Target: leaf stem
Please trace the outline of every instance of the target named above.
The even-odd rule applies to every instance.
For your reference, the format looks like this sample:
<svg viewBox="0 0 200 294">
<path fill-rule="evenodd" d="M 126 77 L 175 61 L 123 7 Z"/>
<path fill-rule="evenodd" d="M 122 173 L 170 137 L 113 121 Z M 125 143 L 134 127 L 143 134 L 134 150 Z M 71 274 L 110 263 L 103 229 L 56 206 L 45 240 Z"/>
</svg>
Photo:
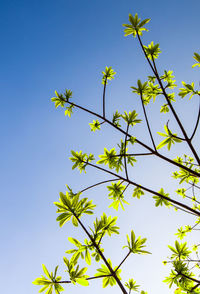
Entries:
<svg viewBox="0 0 200 294">
<path fill-rule="evenodd" d="M 107 78 L 106 76 L 104 83 L 103 96 L 103 118 L 105 118 L 105 96 L 106 90 Z"/>
</svg>

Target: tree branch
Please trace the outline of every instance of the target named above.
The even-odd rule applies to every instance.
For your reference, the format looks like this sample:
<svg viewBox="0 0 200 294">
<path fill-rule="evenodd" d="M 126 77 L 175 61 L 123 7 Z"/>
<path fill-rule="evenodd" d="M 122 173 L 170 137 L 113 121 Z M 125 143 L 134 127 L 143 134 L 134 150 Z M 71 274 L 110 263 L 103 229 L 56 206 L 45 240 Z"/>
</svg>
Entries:
<svg viewBox="0 0 200 294">
<path fill-rule="evenodd" d="M 149 193 L 160 197 L 168 201 L 185 209 L 193 213 L 198 216 L 200 216 L 200 212 L 199 212 L 192 208 L 182 203 L 171 198 L 169 198 L 161 194 L 146 187 L 142 185 L 136 183 L 128 179 L 124 178 L 124 177 L 114 173 L 114 172 L 107 170 L 101 167 L 95 165 L 91 163 L 83 161 L 85 163 L 90 166 L 100 170 L 104 172 L 108 173 L 116 177 L 117 177 L 122 180 L 128 182 L 128 183 L 140 188 Z"/>
<path fill-rule="evenodd" d="M 200 101 L 199 104 L 199 110 L 197 119 L 195 127 L 193 132 L 190 138 L 191 142 L 193 138 L 194 137 L 199 123 L 200 115 Z"/>
<path fill-rule="evenodd" d="M 137 36 L 140 44 L 150 66 L 157 79 L 158 82 L 162 90 L 164 96 L 175 118 L 182 132 L 185 139 L 198 163 L 200 166 L 200 159 L 196 152 L 196 151 L 193 146 L 191 142 L 191 138 L 190 140 L 175 110 L 172 105 L 163 85 L 158 73 L 153 57 L 152 59 L 154 67 L 152 65 L 149 60 L 145 51 L 140 37 L 137 32 Z"/>
<path fill-rule="evenodd" d="M 86 280 L 90 281 L 88 280 L 94 280 L 95 279 L 107 277 L 112 276 L 110 275 L 103 275 L 99 276 L 95 276 L 86 278 Z M 69 280 L 67 281 L 57 281 L 54 283 L 60 284 L 69 283 L 73 283 Z"/>
<path fill-rule="evenodd" d="M 131 253 L 131 251 L 128 252 L 128 253 L 122 261 L 118 266 L 115 271 L 117 271 L 125 261 Z"/>
<path fill-rule="evenodd" d="M 104 262 L 109 270 L 111 274 L 114 278 L 122 291 L 125 294 L 127 294 L 127 292 L 123 285 L 122 284 L 120 280 L 117 276 L 115 271 L 114 271 L 110 265 L 102 252 L 92 236 L 89 233 L 86 228 L 81 221 L 77 216 L 73 210 L 72 212 L 73 214 L 84 231 L 89 238 L 96 249 Z"/>
<path fill-rule="evenodd" d="M 198 173 L 170 159 L 157 152 L 156 152 L 150 147 L 144 143 L 137 139 L 134 141 L 143 147 L 148 150 L 154 155 L 155 155 L 164 160 L 174 165 L 184 169 L 191 173 L 192 174 L 198 177 L 200 177 L 200 173 Z M 100 115 L 92 111 L 74 103 L 67 101 L 65 102 L 70 104 L 74 106 L 87 112 L 104 120 L 110 125 L 122 133 L 126 135 L 126 133 L 123 129 L 120 128 L 115 125 L 110 121 L 108 119 L 104 118 Z M 127 135 L 130 139 L 132 136 L 129 134 L 127 134 Z"/>
<path fill-rule="evenodd" d="M 103 118 L 105 118 L 105 98 L 106 86 L 107 82 L 107 78 L 106 76 L 104 83 L 105 81 L 104 85 L 103 94 Z"/>
<path fill-rule="evenodd" d="M 117 179 L 114 179 L 102 181 L 88 187 L 80 191 L 80 193 L 86 192 L 85 191 L 90 189 L 99 185 L 113 181 L 118 181 L 118 177 Z"/>
<path fill-rule="evenodd" d="M 124 164 L 126 176 L 127 180 L 128 178 L 128 174 L 127 165 L 126 156 L 124 158 Z M 127 124 L 127 128 L 125 137 L 125 141 L 124 145 L 125 143 L 125 149 L 124 147 L 125 151 L 124 149 L 126 155 L 126 149 L 127 140 L 127 136 L 129 128 L 129 124 Z"/>
<path fill-rule="evenodd" d="M 151 139 L 153 146 L 156 152 L 156 147 L 153 137 L 150 127 L 148 120 L 148 119 L 144 105 L 142 94 L 140 96 L 143 110 L 147 126 Z"/>
</svg>

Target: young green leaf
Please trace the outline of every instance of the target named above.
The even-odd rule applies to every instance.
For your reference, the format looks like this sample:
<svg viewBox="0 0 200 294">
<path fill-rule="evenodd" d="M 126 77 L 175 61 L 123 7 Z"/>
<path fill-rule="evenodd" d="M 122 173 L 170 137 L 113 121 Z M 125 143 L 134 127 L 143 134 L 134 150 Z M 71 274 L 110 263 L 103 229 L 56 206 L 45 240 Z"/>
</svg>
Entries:
<svg viewBox="0 0 200 294">
<path fill-rule="evenodd" d="M 142 36 L 144 30 L 145 31 L 149 31 L 143 26 L 146 25 L 150 20 L 151 19 L 146 19 L 142 21 L 141 20 L 136 13 L 134 17 L 133 18 L 132 14 L 129 14 L 129 18 L 130 24 L 124 24 L 122 25 L 126 28 L 124 30 L 125 36 L 132 35 L 133 35 L 134 38 L 135 36 L 136 38 L 137 34 Z"/>
</svg>

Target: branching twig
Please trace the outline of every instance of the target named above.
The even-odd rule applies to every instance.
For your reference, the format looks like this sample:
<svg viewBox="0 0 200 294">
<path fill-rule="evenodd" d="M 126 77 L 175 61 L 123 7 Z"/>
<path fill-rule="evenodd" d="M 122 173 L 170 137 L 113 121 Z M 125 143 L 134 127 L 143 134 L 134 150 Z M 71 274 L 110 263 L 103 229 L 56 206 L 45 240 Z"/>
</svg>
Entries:
<svg viewBox="0 0 200 294">
<path fill-rule="evenodd" d="M 124 294 L 127 294 L 127 292 L 117 275 L 115 271 L 114 271 L 110 265 L 102 252 L 92 236 L 91 236 L 86 228 L 83 224 L 82 222 L 77 216 L 74 211 L 71 211 L 84 231 L 89 238 L 96 249 L 101 257 L 105 264 L 109 270 L 111 274 L 116 281 L 120 288 Z"/>
<path fill-rule="evenodd" d="M 191 142 L 191 140 L 188 136 L 173 106 L 172 105 L 170 100 L 167 94 L 160 78 L 158 72 L 153 58 L 152 57 L 153 63 L 153 67 L 146 53 L 140 37 L 138 33 L 137 32 L 137 36 L 142 49 L 152 70 L 155 75 L 158 82 L 165 98 L 176 120 L 181 130 L 186 141 L 198 163 L 200 166 L 200 159 L 198 155 Z"/>
<path fill-rule="evenodd" d="M 169 119 L 166 124 L 168 131 L 172 137 L 179 139 L 183 141 L 186 141 L 186 139 L 180 137 L 176 135 L 176 136 L 173 134 L 171 132 L 168 126 L 169 122 Z"/>
<path fill-rule="evenodd" d="M 197 172 L 188 168 L 187 167 L 180 164 L 179 163 L 172 160 L 157 152 L 156 152 L 150 147 L 144 143 L 137 139 L 134 141 L 143 147 L 148 150 L 154 155 L 155 155 L 164 160 L 174 165 L 184 169 L 189 172 L 195 176 L 200 177 L 200 173 Z M 126 135 L 126 133 L 125 131 L 117 126 L 107 119 L 102 117 L 102 116 L 92 111 L 74 103 L 68 101 L 64 101 L 67 103 L 85 111 L 93 115 L 105 120 L 105 122 L 106 122 L 113 127 L 122 133 Z M 127 134 L 127 135 L 130 139 L 132 136 L 129 134 Z"/>
<path fill-rule="evenodd" d="M 83 161 L 83 162 L 88 164 L 90 166 L 117 177 L 120 179 L 125 181 L 128 182 L 128 183 L 140 188 L 149 193 L 160 197 L 176 205 L 180 206 L 180 207 L 185 209 L 193 213 L 198 216 L 200 216 L 200 212 L 176 200 L 167 197 L 140 184 L 138 184 L 134 182 L 129 179 L 123 178 L 125 177 L 118 175 L 120 174 L 115 174 L 114 172 L 107 170 L 101 167 L 95 165 L 91 163 Z"/>
</svg>

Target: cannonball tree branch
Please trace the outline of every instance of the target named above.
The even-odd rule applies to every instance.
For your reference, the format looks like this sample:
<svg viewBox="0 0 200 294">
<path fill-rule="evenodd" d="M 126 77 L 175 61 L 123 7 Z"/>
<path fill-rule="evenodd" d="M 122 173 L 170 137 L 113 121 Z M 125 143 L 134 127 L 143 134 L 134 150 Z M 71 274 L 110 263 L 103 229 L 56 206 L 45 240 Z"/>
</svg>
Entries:
<svg viewBox="0 0 200 294">
<path fill-rule="evenodd" d="M 165 196 L 149 188 L 144 186 L 124 177 L 109 170 L 105 169 L 101 167 L 85 161 L 83 161 L 83 163 L 107 173 L 108 173 L 116 177 L 117 177 L 122 180 L 127 182 L 132 185 L 136 187 L 138 187 L 145 191 L 150 193 L 151 194 L 161 197 L 161 198 L 166 200 L 170 202 L 175 205 L 177 205 L 184 209 L 188 210 L 188 211 L 193 213 L 195 215 L 200 217 L 200 212 L 192 208 L 187 205 L 180 202 L 171 198 Z"/>
<path fill-rule="evenodd" d="M 150 147 L 136 138 L 135 141 L 137 143 L 149 151 L 154 155 L 174 165 L 184 169 L 185 170 L 189 172 L 193 175 L 199 177 L 200 177 L 200 173 L 196 172 L 197 171 L 192 170 L 185 166 L 176 162 L 154 150 Z M 67 103 L 78 108 L 95 116 L 103 120 L 116 129 L 125 135 L 126 135 L 126 131 L 125 131 L 112 123 L 112 122 L 98 114 L 84 107 L 74 103 L 75 102 L 64 101 Z M 127 134 L 127 137 L 131 138 L 132 136 L 129 134 Z"/>
</svg>

